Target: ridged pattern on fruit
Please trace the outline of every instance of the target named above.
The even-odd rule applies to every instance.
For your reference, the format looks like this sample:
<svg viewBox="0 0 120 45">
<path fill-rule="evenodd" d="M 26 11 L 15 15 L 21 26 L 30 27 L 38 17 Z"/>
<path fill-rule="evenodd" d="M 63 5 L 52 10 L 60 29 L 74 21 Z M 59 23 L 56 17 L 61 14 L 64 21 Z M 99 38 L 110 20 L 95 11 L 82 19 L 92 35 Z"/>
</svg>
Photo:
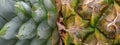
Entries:
<svg viewBox="0 0 120 45">
<path fill-rule="evenodd" d="M 62 22 L 58 23 L 58 27 L 61 27 L 57 29 L 63 28 L 61 30 L 63 34 L 62 35 L 63 38 L 62 39 L 65 45 L 72 45 L 70 44 L 77 45 L 119 45 L 120 43 L 120 28 L 119 24 L 120 18 L 119 20 L 120 12 L 120 6 L 116 0 L 61 0 L 61 2 L 62 8 L 60 12 L 63 12 L 60 15 L 59 19 L 57 19 L 61 21 L 62 19 Z"/>
<path fill-rule="evenodd" d="M 56 24 L 57 13 L 57 9 L 55 5 L 55 0 L 0 0 L 0 45 L 58 45 L 59 37 Z"/>
</svg>

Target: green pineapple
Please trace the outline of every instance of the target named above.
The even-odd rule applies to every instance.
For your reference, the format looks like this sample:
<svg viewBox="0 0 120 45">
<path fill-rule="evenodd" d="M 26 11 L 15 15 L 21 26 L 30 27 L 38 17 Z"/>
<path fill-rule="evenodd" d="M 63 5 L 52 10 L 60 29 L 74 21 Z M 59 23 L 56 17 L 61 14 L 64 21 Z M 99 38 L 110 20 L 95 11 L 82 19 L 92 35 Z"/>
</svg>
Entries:
<svg viewBox="0 0 120 45">
<path fill-rule="evenodd" d="M 58 44 L 59 40 L 59 36 L 57 32 L 58 32 L 57 29 L 56 21 L 57 19 L 57 9 L 55 5 L 55 0 L 1 0 L 0 3 L 0 9 L 1 7 L 0 14 L 0 44 L 3 45 L 58 45 L 59 43 Z"/>
</svg>

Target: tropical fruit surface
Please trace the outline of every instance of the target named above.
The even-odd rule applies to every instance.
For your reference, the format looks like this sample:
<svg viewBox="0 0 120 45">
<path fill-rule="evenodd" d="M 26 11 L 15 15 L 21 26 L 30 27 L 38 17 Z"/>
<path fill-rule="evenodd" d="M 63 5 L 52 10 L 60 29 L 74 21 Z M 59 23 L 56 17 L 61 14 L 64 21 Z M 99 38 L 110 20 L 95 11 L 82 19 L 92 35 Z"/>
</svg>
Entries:
<svg viewBox="0 0 120 45">
<path fill-rule="evenodd" d="M 120 1 L 118 0 L 0 0 L 0 45 L 120 45 Z"/>
</svg>

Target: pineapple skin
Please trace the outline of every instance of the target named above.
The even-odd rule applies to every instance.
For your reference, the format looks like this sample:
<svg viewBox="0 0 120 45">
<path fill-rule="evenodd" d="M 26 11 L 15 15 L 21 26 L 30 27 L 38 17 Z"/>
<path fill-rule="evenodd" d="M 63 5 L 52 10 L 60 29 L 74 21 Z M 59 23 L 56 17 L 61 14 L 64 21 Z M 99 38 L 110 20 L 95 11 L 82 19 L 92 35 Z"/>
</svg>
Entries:
<svg viewBox="0 0 120 45">
<path fill-rule="evenodd" d="M 0 0 L 0 9 L 1 7 L 0 12 L 0 45 L 59 45 L 59 36 L 56 23 L 57 17 L 57 9 L 55 4 L 55 0 Z M 5 6 L 6 4 L 6 8 Z"/>
<path fill-rule="evenodd" d="M 64 45 L 119 45 L 120 43 L 120 36 L 119 38 L 120 33 L 118 32 L 120 32 L 119 19 L 120 21 L 119 16 L 120 16 L 119 13 L 120 7 L 119 3 L 120 3 L 118 0 L 60 0 L 57 7 L 59 7 L 58 12 L 58 19 L 57 23 L 58 29 L 60 33 L 59 33 L 61 37 L 61 39 Z"/>
<path fill-rule="evenodd" d="M 118 0 L 0 0 L 0 45 L 120 45 L 120 17 L 119 19 L 120 15 L 120 1 Z"/>
</svg>

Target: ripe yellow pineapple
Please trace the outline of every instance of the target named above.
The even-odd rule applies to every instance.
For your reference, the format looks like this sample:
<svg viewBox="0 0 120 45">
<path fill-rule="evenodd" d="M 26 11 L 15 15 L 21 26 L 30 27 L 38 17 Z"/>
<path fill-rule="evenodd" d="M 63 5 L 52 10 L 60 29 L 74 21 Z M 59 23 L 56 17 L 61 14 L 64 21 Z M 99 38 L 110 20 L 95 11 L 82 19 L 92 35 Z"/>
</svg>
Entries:
<svg viewBox="0 0 120 45">
<path fill-rule="evenodd" d="M 58 29 L 60 33 L 59 33 L 61 37 L 61 41 L 62 40 L 64 45 L 120 45 L 120 25 L 119 27 L 120 19 L 120 13 L 119 15 L 120 11 L 119 12 L 120 8 L 120 4 L 119 6 L 120 1 L 116 0 L 61 0 L 58 6 L 59 7 L 60 7 L 62 8 L 59 8 L 58 21 L 57 20 Z"/>
</svg>

